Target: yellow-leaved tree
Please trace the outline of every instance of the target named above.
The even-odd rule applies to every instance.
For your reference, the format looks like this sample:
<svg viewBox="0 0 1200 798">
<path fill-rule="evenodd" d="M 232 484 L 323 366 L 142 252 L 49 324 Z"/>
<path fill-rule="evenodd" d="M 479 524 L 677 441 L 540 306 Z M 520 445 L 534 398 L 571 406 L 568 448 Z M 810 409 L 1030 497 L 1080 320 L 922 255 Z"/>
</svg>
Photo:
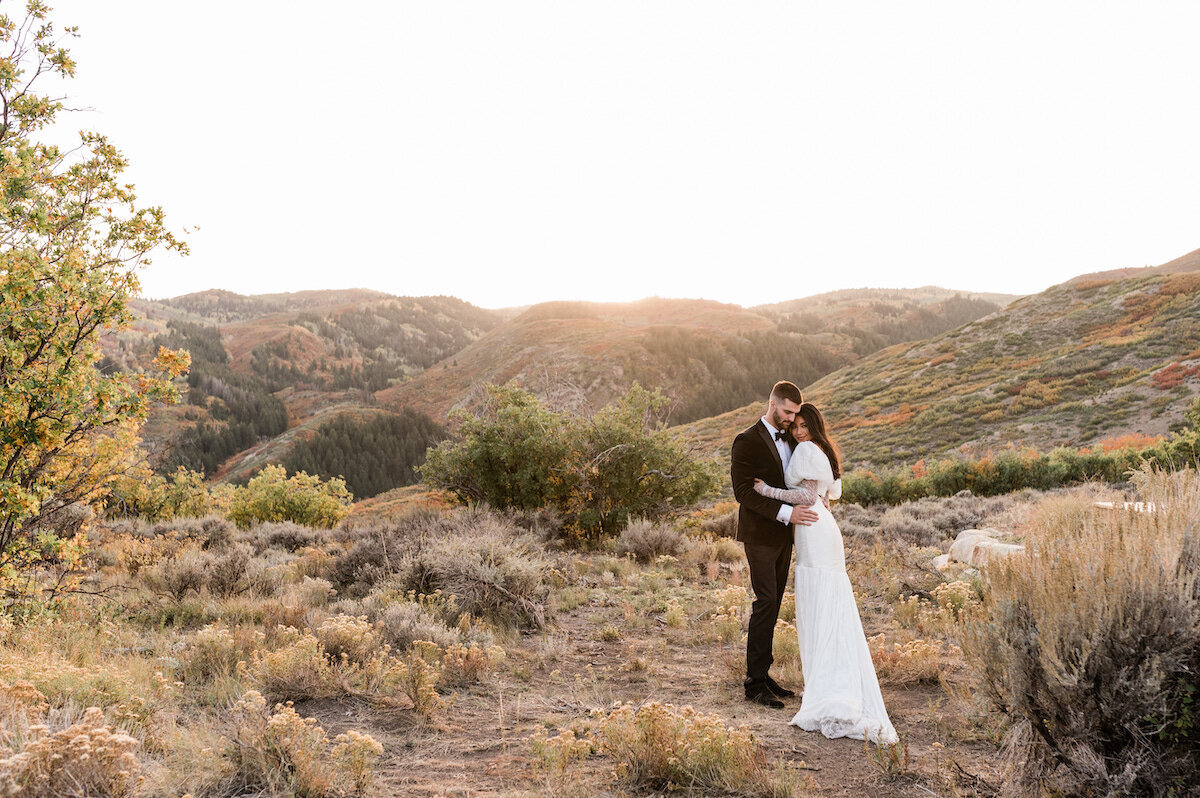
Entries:
<svg viewBox="0 0 1200 798">
<path fill-rule="evenodd" d="M 0 601 L 7 605 L 28 596 L 29 575 L 43 565 L 78 556 L 54 531 L 63 516 L 96 499 L 128 457 L 149 402 L 178 398 L 170 379 L 188 368 L 187 353 L 160 350 L 151 370 L 138 373 L 103 374 L 97 367 L 100 333 L 130 324 L 129 300 L 138 291 L 137 268 L 148 263 L 147 255 L 158 248 L 186 249 L 166 227 L 160 207 L 138 207 L 132 186 L 119 181 L 127 160 L 100 134 L 81 131 L 77 148 L 61 149 L 48 142 L 47 129 L 64 109 L 63 98 L 40 93 L 46 78 L 70 78 L 76 67 L 62 42 L 76 33 L 73 28 L 56 31 L 42 2 L 28 2 L 22 19 L 0 15 Z"/>
</svg>

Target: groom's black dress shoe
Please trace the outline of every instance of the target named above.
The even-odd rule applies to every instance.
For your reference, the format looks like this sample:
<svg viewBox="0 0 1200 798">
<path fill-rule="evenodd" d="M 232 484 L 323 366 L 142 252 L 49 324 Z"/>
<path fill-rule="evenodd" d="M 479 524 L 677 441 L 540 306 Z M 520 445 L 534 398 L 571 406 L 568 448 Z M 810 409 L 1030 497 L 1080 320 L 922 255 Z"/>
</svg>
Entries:
<svg viewBox="0 0 1200 798">
<path fill-rule="evenodd" d="M 765 683 L 768 691 L 777 698 L 790 698 L 795 697 L 796 693 L 789 689 L 785 688 L 780 685 L 772 678 L 768 676 Z"/>
<path fill-rule="evenodd" d="M 746 692 L 746 700 L 772 708 L 783 708 L 785 704 L 777 698 L 764 686 L 752 692 Z"/>
</svg>

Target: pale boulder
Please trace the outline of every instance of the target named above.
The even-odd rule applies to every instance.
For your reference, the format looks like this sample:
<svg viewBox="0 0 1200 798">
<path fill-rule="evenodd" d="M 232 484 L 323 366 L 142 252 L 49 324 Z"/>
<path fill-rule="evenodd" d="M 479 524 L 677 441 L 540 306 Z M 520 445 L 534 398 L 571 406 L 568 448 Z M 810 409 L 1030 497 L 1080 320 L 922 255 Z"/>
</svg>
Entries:
<svg viewBox="0 0 1200 798">
<path fill-rule="evenodd" d="M 950 560 L 969 564 L 976 567 L 981 567 L 994 558 L 1005 557 L 1024 552 L 1024 545 L 1003 543 L 996 539 L 997 531 L 989 529 L 965 530 L 959 533 L 952 545 L 948 556 Z"/>
</svg>

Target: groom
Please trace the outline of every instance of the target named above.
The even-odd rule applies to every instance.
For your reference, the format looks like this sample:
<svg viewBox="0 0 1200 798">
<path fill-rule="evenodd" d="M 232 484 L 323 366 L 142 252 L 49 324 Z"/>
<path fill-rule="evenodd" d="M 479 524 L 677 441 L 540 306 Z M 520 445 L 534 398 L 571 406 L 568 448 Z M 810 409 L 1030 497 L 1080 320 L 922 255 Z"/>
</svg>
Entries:
<svg viewBox="0 0 1200 798">
<path fill-rule="evenodd" d="M 791 524 L 810 525 L 819 517 L 811 507 L 794 507 L 761 495 L 752 489 L 756 477 L 774 487 L 785 487 L 784 474 L 795 443 L 789 432 L 803 399 L 799 387 L 788 381 L 780 381 L 772 388 L 765 415 L 751 427 L 737 435 L 732 445 L 731 476 L 735 497 L 739 504 L 737 538 L 742 541 L 746 552 L 754 596 L 747 638 L 747 672 L 744 684 L 746 699 L 773 708 L 783 708 L 782 698 L 795 696 L 794 692 L 780 686 L 768 673 L 773 660 L 772 650 L 774 630 L 787 581 L 793 546 Z"/>
</svg>

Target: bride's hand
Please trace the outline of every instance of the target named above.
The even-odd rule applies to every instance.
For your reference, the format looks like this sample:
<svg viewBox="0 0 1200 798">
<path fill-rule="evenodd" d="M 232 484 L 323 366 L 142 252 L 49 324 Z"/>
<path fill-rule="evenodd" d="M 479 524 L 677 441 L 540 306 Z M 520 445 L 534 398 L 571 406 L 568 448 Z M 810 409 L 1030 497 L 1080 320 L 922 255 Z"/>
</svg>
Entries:
<svg viewBox="0 0 1200 798">
<path fill-rule="evenodd" d="M 765 483 L 762 479 L 758 478 L 754 478 L 754 484 L 756 485 Z"/>
</svg>

